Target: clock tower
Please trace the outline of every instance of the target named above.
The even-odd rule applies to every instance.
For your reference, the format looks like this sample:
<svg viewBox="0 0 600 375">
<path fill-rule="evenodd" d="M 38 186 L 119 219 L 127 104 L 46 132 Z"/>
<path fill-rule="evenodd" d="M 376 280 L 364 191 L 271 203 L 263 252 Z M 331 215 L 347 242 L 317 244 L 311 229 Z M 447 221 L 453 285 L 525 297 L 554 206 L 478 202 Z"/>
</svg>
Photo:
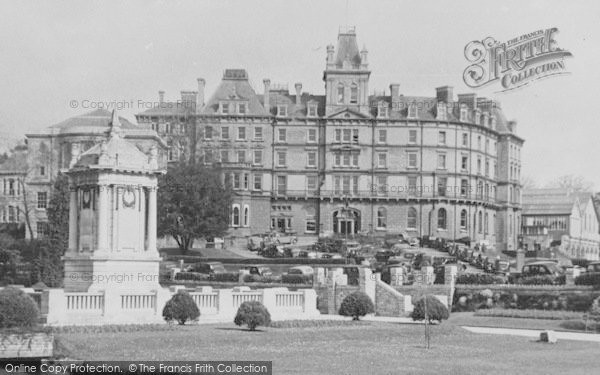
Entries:
<svg viewBox="0 0 600 375">
<path fill-rule="evenodd" d="M 69 247 L 63 258 L 65 271 L 64 285 L 65 291 L 74 292 L 98 291 L 109 289 L 155 290 L 159 288 L 159 256 L 156 244 L 157 212 L 157 176 L 165 172 L 158 168 L 156 148 L 152 148 L 147 154 L 123 138 L 119 117 L 113 112 L 110 129 L 105 140 L 82 154 L 68 172 L 70 189 L 69 228 Z"/>
</svg>

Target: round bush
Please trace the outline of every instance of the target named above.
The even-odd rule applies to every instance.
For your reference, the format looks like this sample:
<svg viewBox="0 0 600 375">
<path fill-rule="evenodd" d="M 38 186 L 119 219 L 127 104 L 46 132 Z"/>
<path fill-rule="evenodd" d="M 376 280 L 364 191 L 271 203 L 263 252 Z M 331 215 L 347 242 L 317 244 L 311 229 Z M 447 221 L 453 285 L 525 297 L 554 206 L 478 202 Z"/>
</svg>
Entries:
<svg viewBox="0 0 600 375">
<path fill-rule="evenodd" d="M 360 317 L 370 313 L 375 313 L 374 305 L 372 301 L 369 296 L 362 292 L 354 292 L 344 298 L 341 305 L 339 310 L 339 314 L 343 316 L 349 316 L 353 317 L 353 320 L 359 320 Z"/>
<path fill-rule="evenodd" d="M 35 301 L 28 295 L 18 288 L 8 287 L 0 290 L 0 328 L 25 327 L 30 327 L 36 325 L 39 319 L 39 310 Z"/>
<path fill-rule="evenodd" d="M 448 319 L 449 315 L 448 309 L 444 305 L 442 302 L 432 295 L 427 295 L 418 299 L 414 304 L 414 309 L 411 315 L 411 318 L 416 321 L 419 320 L 426 320 L 425 311 L 425 301 L 427 305 L 427 319 L 429 322 L 436 321 L 440 322 L 445 319 Z"/>
<path fill-rule="evenodd" d="M 266 307 L 262 303 L 258 301 L 247 301 L 241 304 L 234 319 L 234 323 L 238 326 L 244 325 L 244 324 L 248 326 L 249 330 L 253 331 L 259 326 L 269 326 L 271 322 L 270 314 Z"/>
<path fill-rule="evenodd" d="M 165 305 L 163 312 L 163 318 L 168 322 L 177 321 L 179 325 L 184 325 L 186 321 L 192 321 L 198 319 L 200 312 L 196 304 L 192 298 L 187 292 L 181 290 L 171 298 Z"/>
</svg>

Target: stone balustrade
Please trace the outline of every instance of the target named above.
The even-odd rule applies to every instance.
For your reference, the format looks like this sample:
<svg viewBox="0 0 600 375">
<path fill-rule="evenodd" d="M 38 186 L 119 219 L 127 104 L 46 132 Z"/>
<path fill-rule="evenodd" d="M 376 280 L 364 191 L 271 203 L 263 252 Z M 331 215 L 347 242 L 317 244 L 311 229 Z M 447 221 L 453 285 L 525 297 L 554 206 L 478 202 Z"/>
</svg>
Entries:
<svg viewBox="0 0 600 375">
<path fill-rule="evenodd" d="M 169 289 L 162 288 L 148 293 L 143 293 L 124 290 L 108 290 L 99 292 L 77 293 L 66 292 L 62 289 L 50 289 L 45 291 L 42 298 L 48 304 L 47 325 L 82 325 L 163 323 L 162 311 L 166 302 L 183 287 L 173 287 Z M 259 301 L 265 305 L 274 320 L 313 318 L 319 314 L 316 305 L 317 295 L 313 289 L 303 289 L 296 291 L 291 291 L 286 288 L 268 288 L 255 290 L 243 286 L 230 289 L 214 289 L 210 287 L 203 287 L 188 292 L 198 307 L 201 313 L 199 320 L 208 322 L 219 321 L 231 322 L 241 304 L 248 301 Z"/>
</svg>

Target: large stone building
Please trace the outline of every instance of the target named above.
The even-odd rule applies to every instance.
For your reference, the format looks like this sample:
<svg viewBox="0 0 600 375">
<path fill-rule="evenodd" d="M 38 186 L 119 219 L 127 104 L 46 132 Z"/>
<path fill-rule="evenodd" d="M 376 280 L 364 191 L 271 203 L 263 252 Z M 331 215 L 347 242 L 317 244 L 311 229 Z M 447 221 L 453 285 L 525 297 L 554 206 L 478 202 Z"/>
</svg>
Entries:
<svg viewBox="0 0 600 375">
<path fill-rule="evenodd" d="M 169 145 L 168 158 L 172 161 L 189 158 L 209 163 L 219 163 L 237 193 L 231 211 L 231 237 L 240 237 L 272 229 L 307 236 L 368 232 L 379 234 L 403 232 L 418 236 L 429 235 L 451 239 L 468 236 L 476 240 L 486 240 L 503 250 L 516 248 L 521 219 L 519 178 L 521 168 L 520 151 L 524 141 L 516 135 L 516 122 L 506 120 L 499 103 L 471 94 L 453 95 L 453 88 L 446 86 L 437 88 L 433 97 L 406 96 L 402 93 L 399 84 L 391 83 L 389 95 L 370 94 L 369 88 L 370 72 L 367 49 L 359 49 L 354 28 L 339 33 L 337 46 L 328 45 L 324 72 L 325 94 L 316 95 L 302 91 L 302 83 L 296 83 L 292 89 L 265 79 L 262 94 L 256 92 L 246 71 L 241 69 L 226 69 L 215 92 L 205 101 L 205 79 L 198 79 L 198 91 L 184 91 L 177 102 L 166 101 L 161 91 L 159 107 L 135 115 L 139 124 L 157 131 Z"/>
<path fill-rule="evenodd" d="M 54 181 L 59 172 L 64 171 L 71 167 L 82 153 L 104 140 L 110 128 L 111 111 L 100 109 L 82 115 L 70 118 L 36 133 L 27 134 L 24 146 L 16 147 L 8 161 L 0 165 L 0 178 L 4 188 L 0 192 L 0 222 L 25 227 L 24 236 L 29 237 L 43 237 L 47 230 L 46 210 Z M 125 138 L 132 142 L 143 152 L 148 152 L 151 147 L 157 147 L 160 166 L 166 165 L 166 145 L 154 131 L 132 124 L 124 118 L 120 118 Z M 5 232 L 14 233 L 14 228 L 6 226 Z M 26 227 L 31 226 L 31 231 Z"/>
<path fill-rule="evenodd" d="M 556 249 L 568 257 L 592 260 L 600 260 L 599 246 L 600 242 L 599 223 L 591 192 L 581 192 L 575 193 L 565 189 L 532 189 L 523 191 L 522 238 L 524 248 L 534 250 Z"/>
</svg>

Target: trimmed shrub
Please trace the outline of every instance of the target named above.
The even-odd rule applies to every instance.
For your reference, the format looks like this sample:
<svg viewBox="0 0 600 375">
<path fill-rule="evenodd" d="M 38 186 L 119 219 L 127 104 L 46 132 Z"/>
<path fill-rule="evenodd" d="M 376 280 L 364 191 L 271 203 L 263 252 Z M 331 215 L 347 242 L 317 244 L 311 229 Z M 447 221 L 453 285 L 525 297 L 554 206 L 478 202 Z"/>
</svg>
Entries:
<svg viewBox="0 0 600 375">
<path fill-rule="evenodd" d="M 303 275 L 293 274 L 289 275 L 287 274 L 283 274 L 281 278 L 282 283 L 293 284 L 312 284 L 313 280 L 313 277 L 309 275 Z"/>
<path fill-rule="evenodd" d="M 420 298 L 414 303 L 414 308 L 411 314 L 411 318 L 416 321 L 423 320 L 427 319 L 430 322 L 434 321 L 438 321 L 441 323 L 443 319 L 448 319 L 449 315 L 448 310 L 442 302 L 433 295 L 427 295 Z M 427 315 L 426 317 L 425 310 L 425 305 L 427 305 Z"/>
<path fill-rule="evenodd" d="M 339 310 L 339 314 L 343 316 L 350 316 L 354 320 L 358 321 L 360 317 L 364 316 L 367 314 L 375 312 L 374 305 L 372 301 L 369 296 L 362 292 L 354 292 L 344 298 L 341 305 Z"/>
<path fill-rule="evenodd" d="M 513 284 L 524 285 L 564 285 L 566 281 L 566 277 L 563 275 L 555 278 L 548 276 L 528 276 L 524 277 L 518 276 L 513 276 L 509 277 L 509 283 Z"/>
<path fill-rule="evenodd" d="M 482 285 L 501 284 L 505 284 L 506 282 L 505 278 L 499 276 L 488 274 L 470 273 L 462 274 L 458 276 L 456 280 L 456 284 Z"/>
<path fill-rule="evenodd" d="M 205 281 L 209 280 L 209 275 L 207 274 L 198 273 L 194 272 L 180 272 L 175 274 L 175 280 L 192 281 Z"/>
<path fill-rule="evenodd" d="M 192 321 L 197 320 L 200 315 L 200 312 L 196 304 L 190 295 L 186 291 L 180 290 L 166 304 L 163 310 L 163 318 L 168 322 L 177 321 L 179 325 L 184 325 L 186 321 Z"/>
<path fill-rule="evenodd" d="M 209 281 L 226 282 L 238 282 L 239 280 L 239 274 L 237 273 L 216 273 L 214 274 L 210 274 L 209 277 Z"/>
<path fill-rule="evenodd" d="M 587 285 L 600 286 L 600 273 L 585 273 L 575 278 L 575 285 Z"/>
<path fill-rule="evenodd" d="M 13 287 L 8 287 L 0 290 L 0 328 L 27 327 L 35 326 L 38 322 L 40 313 L 36 303 L 32 298 L 21 290 Z"/>
<path fill-rule="evenodd" d="M 281 282 L 281 278 L 276 276 L 270 276 L 250 275 L 244 275 L 243 280 L 243 282 L 248 283 L 252 283 L 256 282 L 261 283 L 279 283 Z"/>
<path fill-rule="evenodd" d="M 271 323 L 271 319 L 270 314 L 266 307 L 262 303 L 258 301 L 247 301 L 241 304 L 234 319 L 234 323 L 238 326 L 247 325 L 249 330 L 253 331 L 259 326 L 269 326 Z"/>
</svg>

